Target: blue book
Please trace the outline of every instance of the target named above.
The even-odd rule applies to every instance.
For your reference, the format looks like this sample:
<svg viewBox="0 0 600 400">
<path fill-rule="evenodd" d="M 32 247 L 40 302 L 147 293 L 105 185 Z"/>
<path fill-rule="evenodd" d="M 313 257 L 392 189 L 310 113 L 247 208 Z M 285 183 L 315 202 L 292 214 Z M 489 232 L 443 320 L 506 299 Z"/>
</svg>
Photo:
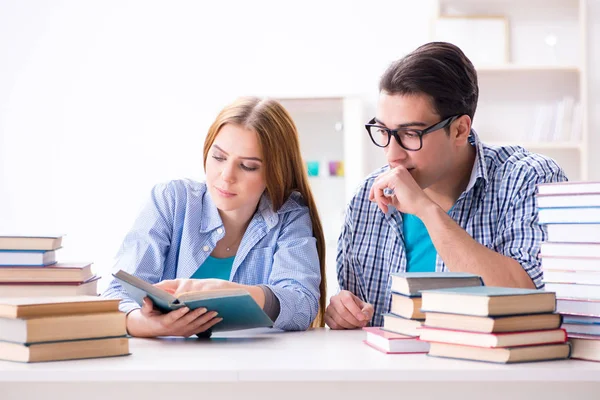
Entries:
<svg viewBox="0 0 600 400">
<path fill-rule="evenodd" d="M 480 276 L 468 273 L 458 272 L 406 272 L 402 273 L 391 273 L 392 282 L 391 287 L 391 291 L 409 297 L 421 297 L 421 290 L 444 288 L 475 286 L 482 286 L 483 282 Z"/>
<path fill-rule="evenodd" d="M 426 290 L 422 292 L 422 299 L 421 312 L 433 312 L 480 316 L 516 315 L 546 313 L 554 313 L 556 306 L 556 293 L 540 290 L 516 288 L 482 286 L 480 287 L 470 287 Z"/>
<path fill-rule="evenodd" d="M 56 264 L 56 257 L 55 250 L 0 250 L 0 267 L 5 266 L 15 267 L 26 266 L 44 266 Z"/>
<path fill-rule="evenodd" d="M 216 311 L 223 320 L 211 328 L 212 332 L 229 331 L 262 327 L 273 327 L 273 322 L 257 303 L 253 299 L 248 292 L 242 289 L 232 289 L 205 291 L 182 293 L 175 296 L 122 270 L 112 275 L 119 280 L 128 293 L 138 304 L 142 305 L 144 297 L 149 297 L 159 310 L 166 313 L 185 306 L 192 310 L 203 307 L 210 311 Z"/>
</svg>

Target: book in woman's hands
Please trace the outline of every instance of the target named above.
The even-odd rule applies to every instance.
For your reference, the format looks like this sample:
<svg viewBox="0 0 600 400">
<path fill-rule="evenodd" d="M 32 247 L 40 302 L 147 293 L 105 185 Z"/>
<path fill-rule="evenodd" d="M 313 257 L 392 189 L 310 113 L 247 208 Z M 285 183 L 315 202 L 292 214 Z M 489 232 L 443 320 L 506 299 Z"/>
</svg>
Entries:
<svg viewBox="0 0 600 400">
<path fill-rule="evenodd" d="M 149 297 L 156 308 L 163 312 L 169 312 L 182 307 L 187 307 L 191 310 L 203 307 L 210 311 L 216 311 L 223 320 L 211 328 L 213 332 L 237 330 L 264 327 L 273 327 L 273 322 L 254 300 L 247 291 L 240 289 L 234 289 L 212 290 L 182 293 L 175 296 L 122 270 L 112 275 L 119 280 L 132 299 L 142 306 L 144 297 Z"/>
</svg>

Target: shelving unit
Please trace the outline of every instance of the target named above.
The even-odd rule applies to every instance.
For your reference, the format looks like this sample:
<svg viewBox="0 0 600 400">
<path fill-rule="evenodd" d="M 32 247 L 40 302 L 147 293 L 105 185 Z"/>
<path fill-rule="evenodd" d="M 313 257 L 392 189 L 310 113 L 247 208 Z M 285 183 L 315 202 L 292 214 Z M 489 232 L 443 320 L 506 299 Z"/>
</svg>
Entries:
<svg viewBox="0 0 600 400">
<path fill-rule="evenodd" d="M 504 16 L 508 21 L 509 58 L 505 64 L 485 65 L 476 65 L 480 89 L 479 105 L 473 122 L 473 127 L 485 143 L 499 145 L 518 145 L 553 158 L 564 168 L 570 180 L 587 180 L 589 174 L 588 143 L 587 20 L 587 0 L 533 0 L 525 2 L 514 0 L 489 0 L 484 2 L 475 0 L 438 0 L 436 16 Z M 570 97 L 581 104 L 581 132 L 578 140 L 572 141 L 563 134 L 558 140 L 535 138 L 536 124 L 540 124 L 540 107 L 555 107 L 564 97 Z M 560 120 L 559 106 L 542 115 Z M 544 137 L 552 137 L 551 130 L 537 126 L 537 133 L 542 132 Z M 551 129 L 555 126 L 549 123 Z"/>
<path fill-rule="evenodd" d="M 367 174 L 365 161 L 367 156 L 368 137 L 363 128 L 365 121 L 363 101 L 358 97 L 330 97 L 328 98 L 277 98 L 291 115 L 298 129 L 302 154 L 304 162 L 315 161 L 319 162 L 319 174 L 309 178 L 313 193 L 322 222 L 326 243 L 327 259 L 328 295 L 331 296 L 337 292 L 336 267 L 337 240 L 343 223 L 343 217 L 346 206 L 357 188 Z M 329 161 L 344 161 L 344 176 L 330 176 L 329 171 Z"/>
</svg>

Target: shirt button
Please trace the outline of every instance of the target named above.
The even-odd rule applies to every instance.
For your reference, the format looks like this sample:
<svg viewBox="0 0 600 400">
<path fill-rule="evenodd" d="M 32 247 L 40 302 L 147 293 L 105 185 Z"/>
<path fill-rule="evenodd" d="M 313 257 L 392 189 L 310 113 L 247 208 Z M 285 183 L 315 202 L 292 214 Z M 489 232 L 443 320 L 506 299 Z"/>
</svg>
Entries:
<svg viewBox="0 0 600 400">
<path fill-rule="evenodd" d="M 223 229 L 222 228 L 218 228 L 217 231 L 217 233 L 221 234 L 222 232 L 223 234 Z"/>
<path fill-rule="evenodd" d="M 207 252 L 210 250 L 209 246 L 204 246 L 203 249 L 206 253 Z"/>
</svg>

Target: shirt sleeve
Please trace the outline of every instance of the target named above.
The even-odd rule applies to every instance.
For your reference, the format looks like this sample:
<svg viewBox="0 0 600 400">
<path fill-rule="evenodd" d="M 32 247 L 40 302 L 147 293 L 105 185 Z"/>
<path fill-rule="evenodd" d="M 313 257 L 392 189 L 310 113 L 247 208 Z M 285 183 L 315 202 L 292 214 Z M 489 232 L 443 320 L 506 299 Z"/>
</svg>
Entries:
<svg viewBox="0 0 600 400">
<path fill-rule="evenodd" d="M 273 255 L 273 263 L 267 286 L 279 300 L 280 312 L 274 323 L 274 327 L 285 330 L 307 330 L 318 312 L 320 294 L 319 287 L 321 279 L 319 259 L 308 208 L 303 207 L 301 211 L 287 213 L 283 218 L 283 224 L 277 242 L 276 249 Z"/>
<path fill-rule="evenodd" d="M 553 163 L 553 168 L 543 174 L 532 168 L 527 172 L 516 172 L 506 179 L 506 196 L 504 201 L 505 207 L 503 222 L 498 225 L 498 232 L 494 241 L 494 250 L 519 262 L 523 268 L 527 272 L 538 290 L 544 287 L 542 270 L 539 255 L 541 244 L 547 238 L 547 232 L 545 226 L 538 223 L 538 212 L 536 202 L 536 188 L 539 183 L 562 182 L 567 180 L 562 169 Z"/>
<path fill-rule="evenodd" d="M 141 279 L 152 284 L 159 282 L 162 278 L 163 274 L 165 259 L 169 249 L 171 241 L 173 220 L 173 198 L 168 184 L 159 184 L 154 187 L 148 201 L 125 238 L 118 253 L 114 271 L 123 270 L 132 274 Z M 118 298 L 122 300 L 118 308 L 123 312 L 128 313 L 140 307 L 127 293 L 118 280 L 113 279 L 102 296 L 108 298 Z"/>
</svg>

